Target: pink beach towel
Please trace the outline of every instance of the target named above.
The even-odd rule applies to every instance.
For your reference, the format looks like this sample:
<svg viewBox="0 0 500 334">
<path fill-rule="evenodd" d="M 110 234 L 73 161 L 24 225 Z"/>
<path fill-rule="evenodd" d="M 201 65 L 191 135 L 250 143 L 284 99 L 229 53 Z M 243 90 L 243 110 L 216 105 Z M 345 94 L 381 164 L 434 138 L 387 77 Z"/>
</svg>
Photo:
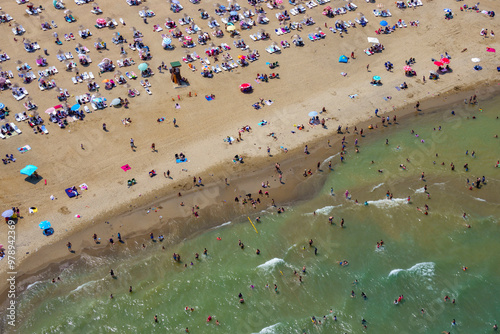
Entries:
<svg viewBox="0 0 500 334">
<path fill-rule="evenodd" d="M 493 48 L 489 48 L 488 46 L 487 51 L 488 52 L 495 52 L 497 51 Z"/>
<path fill-rule="evenodd" d="M 124 169 L 122 170 L 127 171 L 131 169 L 131 167 L 127 164 L 121 167 L 121 169 Z"/>
</svg>

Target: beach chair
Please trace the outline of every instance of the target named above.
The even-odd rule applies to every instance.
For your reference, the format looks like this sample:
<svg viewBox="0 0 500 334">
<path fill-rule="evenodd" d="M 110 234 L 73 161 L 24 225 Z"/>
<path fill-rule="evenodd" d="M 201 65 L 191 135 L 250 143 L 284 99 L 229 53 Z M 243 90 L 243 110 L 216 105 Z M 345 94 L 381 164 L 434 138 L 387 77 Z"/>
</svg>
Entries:
<svg viewBox="0 0 500 334">
<path fill-rule="evenodd" d="M 92 72 L 87 73 L 89 74 L 90 79 L 94 79 L 95 78 Z"/>
<path fill-rule="evenodd" d="M 13 128 L 16 133 L 21 134 L 22 132 L 17 126 L 16 124 L 11 122 L 10 124 L 12 128 Z"/>
<path fill-rule="evenodd" d="M 89 108 L 87 107 L 89 106 L 85 106 L 83 107 L 85 111 L 85 112 L 90 113 L 91 112 Z"/>
<path fill-rule="evenodd" d="M 72 77 L 71 79 L 74 84 L 77 84 L 78 82 L 75 77 Z"/>
</svg>

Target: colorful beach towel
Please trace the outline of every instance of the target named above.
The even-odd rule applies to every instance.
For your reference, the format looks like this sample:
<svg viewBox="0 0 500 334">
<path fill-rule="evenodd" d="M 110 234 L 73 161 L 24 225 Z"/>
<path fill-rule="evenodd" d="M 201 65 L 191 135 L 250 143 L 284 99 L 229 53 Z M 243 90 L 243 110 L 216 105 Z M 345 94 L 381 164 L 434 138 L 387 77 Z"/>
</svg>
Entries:
<svg viewBox="0 0 500 334">
<path fill-rule="evenodd" d="M 87 187 L 86 183 L 84 183 L 79 186 L 81 190 L 88 190 L 88 185 Z"/>
<path fill-rule="evenodd" d="M 187 159 L 185 158 L 183 159 L 176 159 L 176 163 L 182 163 L 187 162 Z"/>
<path fill-rule="evenodd" d="M 25 145 L 25 146 L 18 148 L 18 150 L 21 154 L 22 153 L 26 152 L 32 149 L 31 148 L 29 145 Z"/>
<path fill-rule="evenodd" d="M 205 95 L 205 97 L 207 101 L 211 101 L 214 99 L 212 97 L 207 95 L 206 97 Z"/>
<path fill-rule="evenodd" d="M 65 191 L 68 196 L 68 197 L 72 198 L 78 195 L 78 192 L 72 189 L 74 188 L 71 187 L 66 189 L 65 190 Z"/>
<path fill-rule="evenodd" d="M 122 170 L 127 171 L 131 169 L 131 168 L 127 163 L 125 166 L 124 164 L 121 168 Z"/>
</svg>

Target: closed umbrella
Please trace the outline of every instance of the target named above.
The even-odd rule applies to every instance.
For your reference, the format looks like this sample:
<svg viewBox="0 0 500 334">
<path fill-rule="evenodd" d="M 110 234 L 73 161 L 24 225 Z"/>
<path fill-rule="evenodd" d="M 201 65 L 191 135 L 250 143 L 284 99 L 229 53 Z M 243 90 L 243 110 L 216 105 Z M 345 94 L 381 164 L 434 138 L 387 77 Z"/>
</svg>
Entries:
<svg viewBox="0 0 500 334">
<path fill-rule="evenodd" d="M 74 104 L 71 108 L 72 112 L 73 111 L 79 110 L 81 106 L 79 105 L 81 104 L 76 103 L 78 104 Z"/>
<path fill-rule="evenodd" d="M 51 227 L 51 223 L 48 221 L 42 221 L 39 225 L 40 229 L 47 229 Z"/>
<path fill-rule="evenodd" d="M 138 65 L 138 69 L 141 71 L 144 71 L 148 69 L 148 64 L 146 63 L 142 63 Z"/>
<path fill-rule="evenodd" d="M 38 167 L 37 167 L 33 165 L 27 165 L 27 166 L 22 169 L 21 169 L 20 173 L 26 175 L 30 176 L 36 171 Z"/>
<path fill-rule="evenodd" d="M 313 117 L 318 116 L 318 112 L 314 111 L 310 111 L 312 112 L 309 112 L 308 116 L 311 117 Z"/>
<path fill-rule="evenodd" d="M 8 209 L 10 210 L 7 210 L 2 213 L 2 217 L 7 218 L 9 218 L 13 216 L 14 215 L 14 211 L 12 209 Z"/>
</svg>

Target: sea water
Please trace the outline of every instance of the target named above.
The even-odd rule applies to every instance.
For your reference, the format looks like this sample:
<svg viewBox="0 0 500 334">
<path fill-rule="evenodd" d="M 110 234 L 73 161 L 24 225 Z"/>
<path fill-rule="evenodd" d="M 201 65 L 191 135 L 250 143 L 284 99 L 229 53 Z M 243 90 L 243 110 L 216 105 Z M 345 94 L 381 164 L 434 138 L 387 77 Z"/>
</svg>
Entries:
<svg viewBox="0 0 500 334">
<path fill-rule="evenodd" d="M 364 333 L 364 324 L 371 333 L 440 333 L 444 331 L 468 333 L 490 333 L 494 324 L 500 322 L 498 293 L 500 289 L 499 194 L 500 169 L 494 166 L 500 157 L 499 140 L 493 136 L 500 132 L 497 99 L 482 104 L 482 112 L 475 106 L 456 106 L 454 117 L 448 109 L 423 116 L 411 116 L 402 122 L 378 130 L 370 141 L 358 136 L 360 153 L 354 153 L 354 142 L 349 142 L 346 163 L 340 163 L 338 155 L 332 157 L 333 171 L 328 171 L 328 161 L 323 162 L 322 171 L 330 174 L 315 198 L 287 207 L 285 213 L 277 214 L 273 207 L 260 214 L 261 222 L 254 222 L 257 234 L 246 217 L 235 217 L 229 222 L 220 221 L 219 227 L 176 245 L 150 244 L 144 250 L 139 244 L 125 245 L 109 255 L 101 257 L 86 255 L 60 272 L 61 281 L 53 284 L 50 277 L 42 277 L 21 295 L 18 301 L 18 333 L 183 333 L 187 327 L 193 333 Z M 469 184 L 485 176 L 487 181 L 481 188 L 469 190 Z M 175 263 L 172 259 L 173 251 L 182 255 L 182 263 Z M 110 267 L 115 271 L 116 279 L 109 277 Z M 396 305 L 393 301 L 402 295 L 404 300 Z M 455 299 L 455 303 L 443 300 L 445 296 Z M 338 261 L 349 261 L 347 266 L 340 266 Z M 238 246 L 238 239 L 245 244 L 244 250 Z M 345 221 L 344 229 L 339 226 L 341 218 Z M 193 256 L 197 251 L 201 255 L 197 261 Z M 238 293 L 243 295 L 244 303 L 240 303 Z M 333 225 L 328 222 L 328 216 L 333 216 Z M 383 247 L 376 247 L 380 240 L 384 241 Z M 4 332 L 13 331 L 4 324 Z"/>
</svg>

